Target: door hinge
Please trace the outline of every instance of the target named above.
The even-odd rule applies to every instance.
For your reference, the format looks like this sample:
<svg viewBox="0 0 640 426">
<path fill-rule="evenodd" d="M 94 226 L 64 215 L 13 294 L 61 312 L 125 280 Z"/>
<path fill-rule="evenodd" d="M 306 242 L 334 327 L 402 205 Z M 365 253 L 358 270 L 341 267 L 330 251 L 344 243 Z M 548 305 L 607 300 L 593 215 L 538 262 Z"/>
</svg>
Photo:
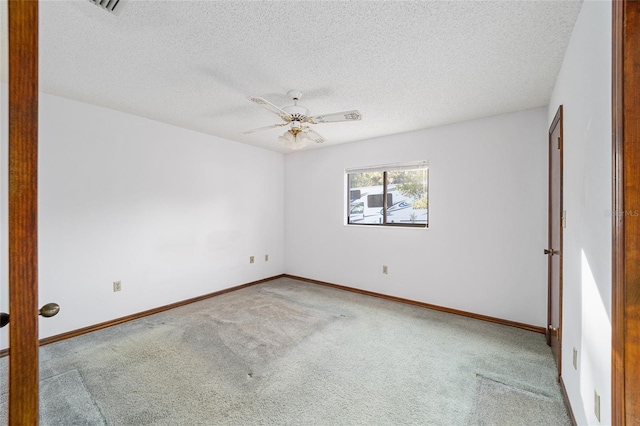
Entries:
<svg viewBox="0 0 640 426">
<path fill-rule="evenodd" d="M 562 142 L 562 138 L 559 136 L 557 140 L 557 149 L 560 150 L 561 148 Z"/>
<path fill-rule="evenodd" d="M 566 228 L 566 210 L 563 210 L 561 219 L 562 227 L 562 228 Z"/>
</svg>

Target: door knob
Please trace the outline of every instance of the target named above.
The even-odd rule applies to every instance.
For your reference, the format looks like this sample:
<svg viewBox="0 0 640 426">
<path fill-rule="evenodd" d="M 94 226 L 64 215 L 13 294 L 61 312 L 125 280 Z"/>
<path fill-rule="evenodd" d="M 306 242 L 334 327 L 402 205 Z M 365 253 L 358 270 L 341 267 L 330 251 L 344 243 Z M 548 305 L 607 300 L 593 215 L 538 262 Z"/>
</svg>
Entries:
<svg viewBox="0 0 640 426">
<path fill-rule="evenodd" d="M 5 326 L 9 323 L 9 318 L 10 318 L 9 314 L 2 312 L 0 314 L 0 328 L 4 327 Z"/>
<path fill-rule="evenodd" d="M 549 324 L 548 329 L 553 332 L 557 332 L 558 330 L 558 328 L 551 325 L 550 326 Z"/>
<path fill-rule="evenodd" d="M 55 316 L 60 310 L 60 306 L 55 303 L 48 303 L 42 307 L 39 311 L 39 315 L 47 318 Z M 10 315 L 1 311 L 0 316 L 0 328 L 6 326 L 10 321 Z"/>
<path fill-rule="evenodd" d="M 58 304 L 54 303 L 48 303 L 41 307 L 38 314 L 46 318 L 56 316 L 60 310 L 60 306 Z"/>
</svg>

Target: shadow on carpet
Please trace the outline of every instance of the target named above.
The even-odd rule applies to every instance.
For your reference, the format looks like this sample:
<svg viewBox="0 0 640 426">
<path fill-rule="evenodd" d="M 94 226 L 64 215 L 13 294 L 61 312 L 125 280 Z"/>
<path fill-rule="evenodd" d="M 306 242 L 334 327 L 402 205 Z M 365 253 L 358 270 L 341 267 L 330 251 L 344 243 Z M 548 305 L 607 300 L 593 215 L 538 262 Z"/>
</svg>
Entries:
<svg viewBox="0 0 640 426">
<path fill-rule="evenodd" d="M 94 403 L 82 380 L 82 378 L 77 370 L 71 370 L 40 381 L 40 392 L 42 396 L 40 403 L 39 423 L 43 426 L 78 425 L 107 425 L 99 410 Z M 7 400 L 5 391 L 0 400 L 0 412 L 7 425 Z"/>
<path fill-rule="evenodd" d="M 531 426 L 536 425 L 571 426 L 563 401 L 559 399 L 521 389 L 498 382 L 477 374 L 475 396 L 471 416 L 470 425 L 476 426 L 502 426 L 525 425 Z M 558 423 L 559 419 L 563 419 L 564 423 Z"/>
</svg>

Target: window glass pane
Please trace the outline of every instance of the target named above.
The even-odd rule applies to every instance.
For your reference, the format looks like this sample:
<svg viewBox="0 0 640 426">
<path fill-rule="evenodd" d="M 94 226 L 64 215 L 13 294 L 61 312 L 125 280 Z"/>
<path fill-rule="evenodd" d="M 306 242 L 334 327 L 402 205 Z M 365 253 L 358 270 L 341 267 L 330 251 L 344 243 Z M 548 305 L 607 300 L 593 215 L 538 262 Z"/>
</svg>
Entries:
<svg viewBox="0 0 640 426">
<path fill-rule="evenodd" d="M 367 197 L 367 203 L 368 207 L 382 207 L 384 206 L 383 202 L 383 198 L 382 194 L 369 194 Z"/>
<path fill-rule="evenodd" d="M 421 224 L 426 225 L 428 222 L 428 203 L 427 180 L 427 169 L 419 169 L 416 170 L 391 171 L 387 173 L 387 185 L 388 193 L 394 196 L 394 202 L 388 205 L 387 214 L 387 223 L 404 224 Z"/>
<path fill-rule="evenodd" d="M 364 173 L 350 173 L 348 176 L 350 204 L 349 217 L 348 223 L 363 224 L 383 224 L 383 212 L 382 203 L 384 174 L 381 172 L 366 172 Z M 380 196 L 380 202 L 375 199 L 376 195 Z M 360 196 L 357 198 L 351 198 L 356 195 Z"/>
<path fill-rule="evenodd" d="M 349 200 L 348 219 L 348 224 L 362 224 L 419 226 L 423 227 L 428 225 L 428 170 L 424 168 L 413 169 L 403 166 L 396 168 L 391 167 L 386 171 L 373 171 L 367 170 L 348 173 L 348 196 Z M 385 190 L 385 178 L 386 180 L 386 220 L 384 210 Z"/>
</svg>

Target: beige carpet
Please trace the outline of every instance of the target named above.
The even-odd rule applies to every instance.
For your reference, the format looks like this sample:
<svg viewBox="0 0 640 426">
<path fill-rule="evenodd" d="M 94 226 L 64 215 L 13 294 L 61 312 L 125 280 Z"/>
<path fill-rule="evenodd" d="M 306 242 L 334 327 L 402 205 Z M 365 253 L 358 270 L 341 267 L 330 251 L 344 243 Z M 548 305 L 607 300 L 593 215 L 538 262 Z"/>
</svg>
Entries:
<svg viewBox="0 0 640 426">
<path fill-rule="evenodd" d="M 362 295 L 282 278 L 41 348 L 41 425 L 349 425 L 466 425 L 470 424 L 549 425 L 567 424 L 553 359 L 543 335 Z M 2 376 L 1 389 L 6 389 L 6 376 Z M 0 360 L 2 371 L 6 368 L 6 358 Z M 508 384 L 506 392 L 500 383 Z"/>
<path fill-rule="evenodd" d="M 498 382 L 481 376 L 477 376 L 477 383 L 470 425 L 485 426 L 540 425 L 559 426 L 571 426 L 563 401 L 555 397 L 529 391 Z"/>
</svg>

